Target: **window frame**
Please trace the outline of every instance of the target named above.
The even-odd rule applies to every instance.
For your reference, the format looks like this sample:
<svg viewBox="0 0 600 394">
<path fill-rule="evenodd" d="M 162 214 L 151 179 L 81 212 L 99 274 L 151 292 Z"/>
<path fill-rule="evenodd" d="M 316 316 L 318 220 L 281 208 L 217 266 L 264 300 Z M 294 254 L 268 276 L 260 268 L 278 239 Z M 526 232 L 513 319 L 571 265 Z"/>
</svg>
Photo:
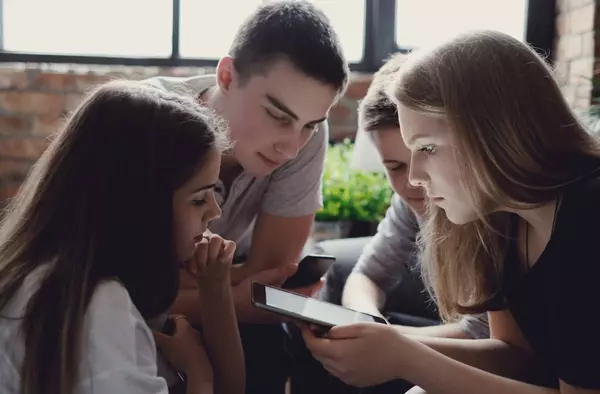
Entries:
<svg viewBox="0 0 600 394">
<path fill-rule="evenodd" d="M 17 63 L 21 62 L 40 63 L 64 63 L 110 65 L 166 67 L 215 67 L 219 59 L 185 58 L 181 57 L 179 41 L 180 33 L 180 16 L 181 0 L 173 0 L 173 10 L 171 56 L 162 58 L 95 56 L 48 54 L 38 54 L 4 51 L 2 31 L 3 23 L 3 0 L 0 0 L 0 63 Z M 390 54 L 397 52 L 408 52 L 410 48 L 399 46 L 395 40 L 396 14 L 396 0 L 366 0 L 363 58 L 359 63 L 350 63 L 350 70 L 357 72 L 374 72 L 382 65 Z M 529 0 L 526 21 L 526 40 L 552 64 L 553 59 L 555 32 L 555 20 L 556 0 Z"/>
</svg>

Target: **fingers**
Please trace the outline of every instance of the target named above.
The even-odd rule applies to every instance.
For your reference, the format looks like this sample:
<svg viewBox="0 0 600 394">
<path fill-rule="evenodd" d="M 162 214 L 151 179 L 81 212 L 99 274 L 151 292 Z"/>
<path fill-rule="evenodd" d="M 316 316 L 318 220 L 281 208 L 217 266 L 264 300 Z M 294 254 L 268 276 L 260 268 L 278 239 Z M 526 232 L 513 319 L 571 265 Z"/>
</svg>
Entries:
<svg viewBox="0 0 600 394">
<path fill-rule="evenodd" d="M 213 234 L 209 237 L 208 244 L 207 262 L 210 264 L 216 261 L 223 247 L 224 241 L 222 237 Z"/>
<path fill-rule="evenodd" d="M 334 339 L 355 339 L 360 337 L 364 335 L 365 329 L 365 323 L 360 323 L 358 324 L 354 324 L 342 326 L 336 326 L 331 329 L 328 334 L 328 337 Z"/>
<path fill-rule="evenodd" d="M 219 257 L 219 260 L 223 262 L 231 262 L 233 259 L 236 250 L 236 246 L 235 242 L 227 240 L 228 241 L 224 241 Z"/>
<path fill-rule="evenodd" d="M 191 260 L 187 265 L 187 268 L 190 273 L 195 276 L 206 264 L 208 256 L 209 246 L 209 241 L 207 238 L 203 238 L 198 242 L 196 244 L 196 248 L 194 256 Z"/>
<path fill-rule="evenodd" d="M 283 266 L 277 267 L 269 270 L 265 270 L 258 273 L 253 279 L 258 282 L 264 284 L 278 286 L 282 284 L 285 280 L 296 272 L 297 268 L 297 264 L 288 264 Z"/>
<path fill-rule="evenodd" d="M 155 342 L 157 347 L 161 348 L 164 346 L 166 339 L 167 341 L 169 337 L 166 335 L 158 331 L 154 330 L 152 330 L 152 333 L 154 337 Z"/>
</svg>

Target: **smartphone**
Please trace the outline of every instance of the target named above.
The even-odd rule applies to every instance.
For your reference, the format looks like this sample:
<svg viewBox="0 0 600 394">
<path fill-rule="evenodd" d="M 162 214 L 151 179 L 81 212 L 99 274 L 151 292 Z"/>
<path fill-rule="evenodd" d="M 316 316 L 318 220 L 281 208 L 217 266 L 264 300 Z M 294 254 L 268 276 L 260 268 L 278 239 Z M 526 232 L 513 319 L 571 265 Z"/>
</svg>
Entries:
<svg viewBox="0 0 600 394">
<path fill-rule="evenodd" d="M 337 305 L 298 294 L 272 286 L 260 284 L 256 282 L 252 282 L 252 302 L 254 306 L 259 308 L 303 321 L 307 323 L 317 325 L 322 333 L 327 331 L 334 326 L 345 325 L 362 322 L 389 324 L 386 320 L 380 317 L 360 312 Z"/>
<path fill-rule="evenodd" d="M 320 279 L 321 279 L 336 260 L 335 256 L 320 254 L 308 254 L 300 261 L 296 273 L 289 278 L 283 283 L 282 288 L 289 289 L 299 288 L 309 286 L 318 283 Z"/>
</svg>

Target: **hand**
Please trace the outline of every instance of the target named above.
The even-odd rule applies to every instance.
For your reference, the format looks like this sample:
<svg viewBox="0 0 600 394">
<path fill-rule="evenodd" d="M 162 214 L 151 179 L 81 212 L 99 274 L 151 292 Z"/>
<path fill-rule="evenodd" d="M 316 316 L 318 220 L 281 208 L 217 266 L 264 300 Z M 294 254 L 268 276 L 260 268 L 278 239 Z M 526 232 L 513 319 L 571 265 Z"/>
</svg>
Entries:
<svg viewBox="0 0 600 394">
<path fill-rule="evenodd" d="M 309 297 L 314 297 L 324 285 L 324 280 L 322 277 L 317 283 L 307 286 L 298 288 L 288 289 L 289 290 L 295 293 L 301 294 L 306 296 Z"/>
<path fill-rule="evenodd" d="M 157 347 L 170 363 L 179 371 L 185 372 L 187 375 L 196 374 L 201 374 L 212 381 L 213 375 L 212 365 L 207 355 L 199 332 L 192 328 L 184 316 L 180 315 L 169 317 L 174 319 L 175 329 L 172 336 L 155 331 L 153 333 Z"/>
<path fill-rule="evenodd" d="M 358 387 L 368 387 L 404 377 L 397 372 L 403 370 L 402 363 L 405 357 L 412 357 L 414 342 L 399 333 L 391 326 L 375 323 L 361 323 L 344 326 L 333 327 L 325 337 L 317 337 L 311 329 L 306 326 L 302 326 L 302 334 L 307 347 L 316 359 L 321 362 L 326 370 L 347 384 Z"/>
<path fill-rule="evenodd" d="M 185 263 L 185 268 L 198 283 L 201 289 L 204 286 L 212 284 L 230 284 L 229 277 L 236 245 L 233 241 L 225 240 L 217 234 L 213 234 L 207 231 L 201 241 L 196 244 L 196 250 L 194 255 L 189 261 Z"/>
<path fill-rule="evenodd" d="M 289 320 L 285 317 L 259 309 L 251 304 L 251 284 L 255 281 L 262 284 L 270 285 L 279 287 L 285 280 L 296 272 L 297 268 L 297 264 L 289 264 L 267 270 L 261 271 L 244 279 L 237 285 L 232 288 L 236 312 L 238 321 L 248 323 L 281 323 Z"/>
</svg>

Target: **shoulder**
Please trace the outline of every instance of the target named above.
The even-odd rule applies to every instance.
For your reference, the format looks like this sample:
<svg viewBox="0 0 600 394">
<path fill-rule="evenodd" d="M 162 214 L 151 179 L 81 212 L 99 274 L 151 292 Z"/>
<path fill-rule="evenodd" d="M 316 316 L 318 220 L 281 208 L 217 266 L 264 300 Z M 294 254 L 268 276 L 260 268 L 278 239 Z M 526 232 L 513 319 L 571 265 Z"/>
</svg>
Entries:
<svg viewBox="0 0 600 394">
<path fill-rule="evenodd" d="M 203 90 L 215 85 L 215 75 L 209 74 L 211 75 L 201 75 L 190 77 L 177 77 L 159 76 L 150 78 L 143 81 L 156 87 L 169 91 L 187 93 L 192 92 L 199 93 Z"/>
<path fill-rule="evenodd" d="M 142 338 L 147 345 L 154 347 L 151 331 L 141 314 L 134 304 L 129 294 L 123 285 L 116 281 L 106 281 L 99 284 L 95 290 L 87 310 L 85 320 L 87 331 L 88 344 L 92 346 L 120 347 L 124 352 L 131 348 L 128 342 L 139 345 Z"/>
<path fill-rule="evenodd" d="M 156 347 L 150 329 L 132 301 L 125 287 L 117 281 L 105 281 L 96 287 L 84 320 L 85 328 L 82 340 L 82 361 L 80 373 L 80 386 L 85 393 L 92 386 L 102 392 L 113 392 L 117 390 L 138 393 L 141 387 L 152 388 L 147 392 L 160 393 L 167 393 L 165 380 L 157 376 Z"/>
</svg>

